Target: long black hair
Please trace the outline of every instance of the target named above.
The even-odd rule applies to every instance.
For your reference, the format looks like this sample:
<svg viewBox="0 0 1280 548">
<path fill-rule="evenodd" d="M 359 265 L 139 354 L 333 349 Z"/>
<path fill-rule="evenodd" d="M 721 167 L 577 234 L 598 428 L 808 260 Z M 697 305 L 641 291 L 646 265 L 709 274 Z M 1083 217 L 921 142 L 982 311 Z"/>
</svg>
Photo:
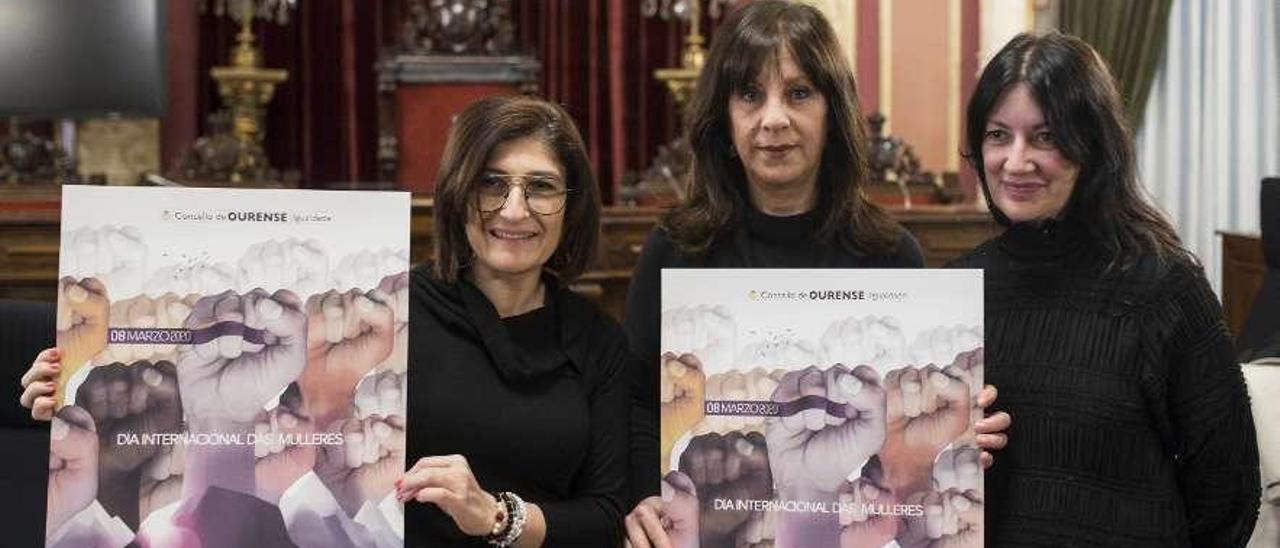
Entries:
<svg viewBox="0 0 1280 548">
<path fill-rule="evenodd" d="M 1059 219 L 1063 222 L 1074 223 L 1097 240 L 1113 267 L 1127 269 L 1145 255 L 1155 255 L 1158 259 L 1180 258 L 1195 261 L 1185 249 L 1167 219 L 1149 200 L 1138 180 L 1133 136 L 1124 116 L 1121 101 L 1113 77 L 1096 51 L 1082 39 L 1056 31 L 1040 35 L 1021 33 L 1009 41 L 985 67 L 967 108 L 966 157 L 977 174 L 995 220 L 1008 227 L 1012 222 L 992 201 L 982 155 L 982 144 L 988 118 L 1006 92 L 1016 85 L 1025 83 L 1042 113 L 1060 153 L 1080 168 L 1073 192 Z"/>
<path fill-rule="evenodd" d="M 782 0 L 756 0 L 733 12 L 716 33 L 686 115 L 687 137 L 693 152 L 688 199 L 665 216 L 662 222 L 678 250 L 689 255 L 702 255 L 720 237 L 733 230 L 735 217 L 750 207 L 743 164 L 732 152 L 731 129 L 728 108 L 731 95 L 752 85 L 759 74 L 775 64 L 781 52 L 789 50 L 795 62 L 827 101 L 827 134 L 819 169 L 817 199 L 823 215 L 815 238 L 874 255 L 889 255 L 897 250 L 902 229 L 862 191 L 868 172 L 866 139 L 853 74 L 838 45 L 834 31 L 820 11 L 806 4 Z"/>
</svg>

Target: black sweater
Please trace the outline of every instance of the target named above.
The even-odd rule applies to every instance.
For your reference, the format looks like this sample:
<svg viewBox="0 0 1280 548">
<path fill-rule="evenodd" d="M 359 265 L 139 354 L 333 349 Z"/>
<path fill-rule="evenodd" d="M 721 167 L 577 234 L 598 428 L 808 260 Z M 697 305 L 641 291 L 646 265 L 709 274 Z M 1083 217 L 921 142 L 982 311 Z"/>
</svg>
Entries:
<svg viewBox="0 0 1280 548">
<path fill-rule="evenodd" d="M 621 541 L 621 523 L 627 465 L 628 387 L 625 376 L 629 356 L 623 331 L 617 323 L 546 275 L 546 305 L 524 315 L 500 319 L 490 301 L 475 287 L 464 280 L 452 285 L 438 281 L 424 265 L 411 271 L 407 465 L 411 467 L 420 457 L 453 454 L 465 456 L 481 487 L 490 492 L 511 491 L 542 508 L 547 524 L 546 547 L 617 546 Z M 432 504 L 406 503 L 406 546 L 488 546 L 481 538 L 463 536 L 449 517 Z"/>
<path fill-rule="evenodd" d="M 1083 232 L 1062 224 L 1041 229 L 1017 225 L 953 263 L 954 267 L 985 270 L 985 380 L 1000 390 L 996 408 L 1013 416 L 1007 448 L 999 452 L 986 480 L 986 536 L 991 546 L 1118 547 L 1243 547 L 1251 534 L 1259 503 L 1258 455 L 1246 389 L 1218 303 L 1199 267 L 1180 258 L 1162 262 L 1150 257 L 1123 271 L 1107 271 L 1105 260 Z"/>
<path fill-rule="evenodd" d="M 837 244 L 823 244 L 815 238 L 821 213 L 818 209 L 790 217 L 775 217 L 750 209 L 739 222 L 737 230 L 731 231 L 701 257 L 687 257 L 676 251 L 665 230 L 656 227 L 650 234 L 635 268 L 627 296 L 624 322 L 636 364 L 632 372 L 631 473 L 630 477 L 631 505 L 645 497 L 657 494 L 659 485 L 658 392 L 658 372 L 661 325 L 661 269 L 667 268 L 923 268 L 923 257 L 917 242 L 907 231 L 902 230 L 897 252 L 889 256 L 872 255 Z"/>
</svg>

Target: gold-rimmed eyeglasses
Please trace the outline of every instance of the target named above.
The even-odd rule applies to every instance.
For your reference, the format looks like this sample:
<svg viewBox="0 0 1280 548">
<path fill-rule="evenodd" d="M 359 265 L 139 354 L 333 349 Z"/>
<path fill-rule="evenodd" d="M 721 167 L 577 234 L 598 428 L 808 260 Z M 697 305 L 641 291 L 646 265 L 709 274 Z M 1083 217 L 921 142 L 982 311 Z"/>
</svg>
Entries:
<svg viewBox="0 0 1280 548">
<path fill-rule="evenodd" d="M 565 207 L 568 193 L 573 191 L 567 188 L 559 177 L 547 174 L 522 174 L 482 173 L 476 181 L 477 207 L 483 213 L 493 213 L 503 209 L 513 187 L 521 187 L 527 208 L 532 213 L 542 215 L 551 215 L 559 212 Z"/>
</svg>

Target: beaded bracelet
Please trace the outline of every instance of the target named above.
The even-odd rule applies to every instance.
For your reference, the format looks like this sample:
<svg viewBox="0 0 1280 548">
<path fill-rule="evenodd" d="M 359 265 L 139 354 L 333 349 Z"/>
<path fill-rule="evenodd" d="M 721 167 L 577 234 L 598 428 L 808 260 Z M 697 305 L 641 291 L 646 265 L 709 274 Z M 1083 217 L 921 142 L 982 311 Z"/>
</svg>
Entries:
<svg viewBox="0 0 1280 548">
<path fill-rule="evenodd" d="M 487 539 L 489 544 L 496 547 L 508 547 L 513 545 L 522 534 L 526 519 L 526 503 L 517 495 L 510 492 L 502 492 L 497 495 L 498 500 L 503 504 L 504 510 L 498 513 L 502 514 L 505 510 L 505 520 L 501 520 L 495 523 L 494 530 Z"/>
<path fill-rule="evenodd" d="M 511 525 L 509 518 L 511 514 L 507 507 L 506 501 L 495 495 L 494 499 L 497 506 L 494 523 L 489 533 L 485 538 L 488 540 L 503 538 L 506 532 Z"/>
</svg>

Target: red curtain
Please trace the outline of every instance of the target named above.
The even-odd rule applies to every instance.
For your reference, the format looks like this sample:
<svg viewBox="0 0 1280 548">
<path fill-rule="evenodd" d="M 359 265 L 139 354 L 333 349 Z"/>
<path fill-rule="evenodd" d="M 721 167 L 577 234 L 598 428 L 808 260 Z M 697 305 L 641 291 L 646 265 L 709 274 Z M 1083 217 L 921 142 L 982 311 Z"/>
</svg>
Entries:
<svg viewBox="0 0 1280 548">
<path fill-rule="evenodd" d="M 304 185 L 322 187 L 345 186 L 353 182 L 374 182 L 376 175 L 377 117 L 375 62 L 390 23 L 384 19 L 400 11 L 387 5 L 393 0 L 299 1 L 288 25 L 256 20 L 253 27 L 266 67 L 288 69 L 289 80 L 277 88 L 265 119 L 265 151 L 274 168 L 297 170 Z M 207 115 L 223 105 L 208 70 L 213 66 L 227 65 L 239 26 L 232 19 L 207 13 L 200 15 L 198 74 L 200 85 L 196 106 L 202 135 L 209 133 Z"/>
<path fill-rule="evenodd" d="M 637 0 L 543 0 L 517 2 L 518 27 L 521 41 L 544 65 L 539 89 L 544 97 L 563 105 L 574 118 L 583 134 L 606 203 L 611 203 L 625 173 L 647 167 L 658 146 L 673 139 L 679 125 L 670 97 L 664 86 L 653 78 L 653 69 L 677 66 L 685 28 L 675 22 L 643 18 Z"/>
<path fill-rule="evenodd" d="M 539 93 L 565 106 L 580 127 L 607 203 L 611 203 L 624 174 L 646 168 L 659 145 L 670 141 L 680 127 L 669 94 L 653 76 L 654 69 L 677 66 L 686 28 L 674 21 L 643 17 L 637 0 L 517 0 L 513 2 L 520 46 L 543 63 Z M 396 45 L 405 0 L 337 0 L 298 3 L 289 25 L 255 22 L 254 29 L 267 67 L 289 69 L 289 80 L 278 88 L 265 120 L 266 154 L 276 168 L 299 170 L 304 186 L 328 187 L 375 181 L 378 124 L 375 64 L 379 53 Z M 195 105 L 201 135 L 209 133 L 207 115 L 222 106 L 208 68 L 226 64 L 239 27 L 230 18 L 200 14 L 198 44 L 198 88 Z"/>
</svg>

